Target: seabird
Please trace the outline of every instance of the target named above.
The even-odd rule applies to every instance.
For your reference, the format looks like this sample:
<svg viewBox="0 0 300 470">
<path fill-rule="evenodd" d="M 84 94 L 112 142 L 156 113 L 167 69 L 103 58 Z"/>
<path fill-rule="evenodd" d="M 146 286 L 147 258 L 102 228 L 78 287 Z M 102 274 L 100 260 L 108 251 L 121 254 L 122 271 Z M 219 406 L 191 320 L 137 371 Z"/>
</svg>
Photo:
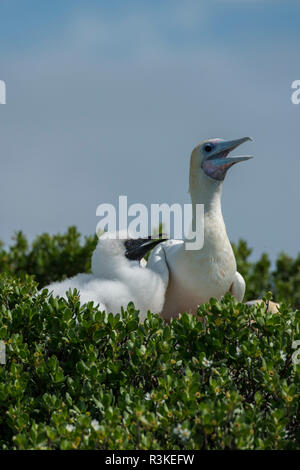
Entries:
<svg viewBox="0 0 300 470">
<path fill-rule="evenodd" d="M 166 240 L 165 238 L 154 239 L 153 237 L 133 239 L 129 234 L 118 232 L 110 233 L 106 232 L 99 239 L 95 250 L 92 255 L 91 274 L 82 273 L 61 282 L 56 282 L 46 287 L 55 296 L 67 298 L 66 291 L 76 289 L 80 292 L 80 298 L 82 303 L 93 301 L 101 311 L 111 312 L 115 314 L 120 312 L 122 305 L 125 309 L 131 300 L 140 314 L 140 321 L 143 321 L 148 311 L 159 313 L 163 308 L 165 291 L 169 280 L 146 267 L 142 267 L 141 262 L 146 253 L 158 244 Z"/>
<path fill-rule="evenodd" d="M 252 158 L 251 156 L 229 156 L 229 153 L 245 142 L 252 139 L 247 137 L 239 139 L 227 141 L 220 139 L 210 139 L 202 142 L 192 151 L 190 165 L 189 191 L 191 197 L 193 212 L 193 218 L 192 227 L 196 227 L 195 219 L 196 211 L 196 204 L 204 204 L 204 245 L 202 249 L 196 250 L 187 250 L 185 244 L 187 240 L 168 240 L 156 247 L 150 255 L 147 266 L 169 280 L 165 298 L 165 303 L 161 313 L 162 317 L 167 320 L 184 312 L 196 314 L 198 305 L 208 302 L 212 297 L 219 299 L 229 290 L 239 302 L 243 299 L 245 291 L 245 282 L 242 276 L 237 272 L 236 261 L 230 242 L 227 235 L 221 209 L 221 198 L 223 181 L 229 168 L 237 163 Z"/>
</svg>

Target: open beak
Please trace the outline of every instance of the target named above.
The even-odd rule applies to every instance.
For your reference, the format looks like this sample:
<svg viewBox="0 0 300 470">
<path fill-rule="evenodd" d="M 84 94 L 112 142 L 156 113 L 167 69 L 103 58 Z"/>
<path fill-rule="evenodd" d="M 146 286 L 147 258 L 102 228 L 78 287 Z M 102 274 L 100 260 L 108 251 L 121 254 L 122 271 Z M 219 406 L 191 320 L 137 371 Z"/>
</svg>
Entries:
<svg viewBox="0 0 300 470">
<path fill-rule="evenodd" d="M 163 238 L 163 234 L 159 234 L 157 238 L 153 238 L 150 236 L 147 238 L 129 239 L 125 241 L 125 245 L 126 249 L 125 255 L 127 259 L 140 261 L 146 254 L 146 253 L 152 249 L 158 244 L 162 242 L 167 240 L 167 238 Z"/>
<path fill-rule="evenodd" d="M 202 163 L 202 168 L 206 175 L 218 181 L 223 181 L 225 177 L 227 171 L 230 167 L 236 163 L 247 160 L 254 157 L 248 155 L 234 156 L 228 156 L 230 152 L 235 149 L 243 143 L 247 141 L 252 140 L 250 137 L 245 137 L 240 139 L 225 141 L 219 140 L 216 144 L 215 149 Z"/>
<path fill-rule="evenodd" d="M 252 141 L 252 138 L 248 137 L 238 139 L 234 140 L 224 141 L 218 142 L 217 151 L 208 158 L 207 160 L 212 162 L 214 165 L 221 166 L 223 165 L 230 166 L 233 164 L 253 158 L 252 156 L 247 155 L 228 157 L 229 153 L 247 141 Z"/>
</svg>

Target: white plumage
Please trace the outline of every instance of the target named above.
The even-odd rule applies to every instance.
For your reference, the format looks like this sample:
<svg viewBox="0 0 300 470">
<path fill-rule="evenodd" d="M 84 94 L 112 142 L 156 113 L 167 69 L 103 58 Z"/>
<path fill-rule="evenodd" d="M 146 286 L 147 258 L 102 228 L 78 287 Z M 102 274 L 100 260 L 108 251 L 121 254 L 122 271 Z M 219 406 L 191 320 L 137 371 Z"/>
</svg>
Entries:
<svg viewBox="0 0 300 470">
<path fill-rule="evenodd" d="M 229 152 L 250 138 L 244 138 L 233 141 L 224 141 L 220 139 L 211 139 L 203 142 L 194 149 L 191 155 L 190 170 L 190 191 L 193 209 L 193 227 L 195 227 L 196 204 L 204 204 L 204 247 L 199 250 L 185 250 L 185 240 L 168 240 L 154 249 L 149 258 L 147 266 L 169 280 L 165 298 L 165 302 L 161 315 L 167 320 L 184 312 L 196 314 L 198 305 L 209 301 L 211 297 L 220 298 L 229 290 L 241 302 L 245 291 L 245 281 L 237 271 L 235 258 L 226 231 L 221 209 L 221 202 L 222 184 L 228 169 L 235 163 L 252 158 L 248 156 L 228 157 Z"/>
<path fill-rule="evenodd" d="M 132 301 L 140 312 L 140 321 L 144 320 L 148 310 L 154 313 L 159 313 L 162 309 L 167 281 L 148 267 L 141 267 L 140 262 L 143 255 L 156 244 L 160 243 L 163 239 L 158 240 L 142 239 L 133 240 L 126 234 L 106 233 L 100 237 L 96 248 L 92 256 L 92 274 L 79 274 L 69 279 L 51 284 L 47 288 L 55 296 L 66 297 L 67 290 L 76 288 L 80 293 L 81 304 L 91 301 L 98 305 L 100 310 L 116 314 L 120 312 L 122 306 L 126 309 L 128 303 Z"/>
</svg>

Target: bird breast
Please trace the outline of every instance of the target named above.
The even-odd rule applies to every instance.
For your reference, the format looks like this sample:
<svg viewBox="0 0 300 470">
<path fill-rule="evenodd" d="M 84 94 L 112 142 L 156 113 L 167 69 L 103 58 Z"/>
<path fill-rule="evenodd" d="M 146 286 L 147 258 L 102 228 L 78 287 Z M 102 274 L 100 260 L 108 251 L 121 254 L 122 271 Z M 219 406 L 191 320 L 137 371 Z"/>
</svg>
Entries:
<svg viewBox="0 0 300 470">
<path fill-rule="evenodd" d="M 204 242 L 204 246 L 200 251 L 186 250 L 183 243 L 170 248 L 177 252 L 168 256 L 168 262 L 170 270 L 170 280 L 167 295 L 167 297 L 175 299 L 182 310 L 192 310 L 184 307 L 192 305 L 196 306 L 203 303 L 208 302 L 211 297 L 220 298 L 228 291 L 232 283 L 236 270 L 236 263 L 232 248 L 228 238 L 224 224 L 222 219 L 217 221 L 209 218 L 205 219 Z"/>
</svg>

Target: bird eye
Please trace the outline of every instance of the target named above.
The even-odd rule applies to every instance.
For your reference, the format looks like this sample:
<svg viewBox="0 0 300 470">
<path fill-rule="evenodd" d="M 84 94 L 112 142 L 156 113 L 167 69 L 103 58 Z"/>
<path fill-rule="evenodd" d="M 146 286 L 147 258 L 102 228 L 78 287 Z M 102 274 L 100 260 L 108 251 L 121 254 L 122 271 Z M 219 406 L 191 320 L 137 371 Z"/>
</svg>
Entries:
<svg viewBox="0 0 300 470">
<path fill-rule="evenodd" d="M 211 151 L 213 147 L 211 144 L 206 144 L 204 148 L 207 153 L 211 152 Z"/>
</svg>

